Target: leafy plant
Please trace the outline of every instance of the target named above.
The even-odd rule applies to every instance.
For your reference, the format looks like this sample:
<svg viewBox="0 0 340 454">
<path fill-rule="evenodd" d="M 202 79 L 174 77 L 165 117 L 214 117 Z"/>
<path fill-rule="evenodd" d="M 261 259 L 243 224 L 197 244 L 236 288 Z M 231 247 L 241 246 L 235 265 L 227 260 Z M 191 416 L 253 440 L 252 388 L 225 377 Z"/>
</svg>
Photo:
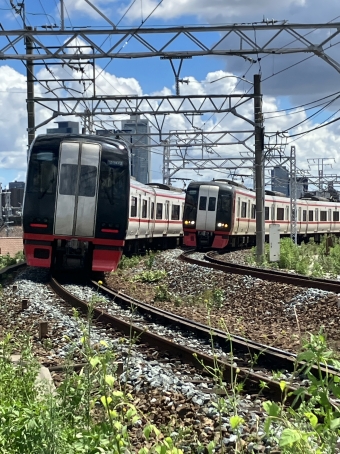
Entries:
<svg viewBox="0 0 340 454">
<path fill-rule="evenodd" d="M 171 293 L 169 291 L 167 286 L 165 285 L 157 285 L 155 289 L 155 295 L 154 300 L 157 301 L 170 301 L 171 297 Z"/>
<path fill-rule="evenodd" d="M 136 275 L 133 279 L 135 281 L 147 282 L 151 283 L 152 282 L 156 282 L 161 280 L 167 276 L 167 272 L 164 270 L 157 270 L 151 271 L 153 270 L 147 270 Z"/>
<path fill-rule="evenodd" d="M 123 255 L 118 265 L 118 269 L 122 269 L 120 270 L 132 268 L 138 265 L 140 262 L 142 258 L 141 257 L 136 255 L 137 256 L 128 257 L 124 255 Z"/>
</svg>

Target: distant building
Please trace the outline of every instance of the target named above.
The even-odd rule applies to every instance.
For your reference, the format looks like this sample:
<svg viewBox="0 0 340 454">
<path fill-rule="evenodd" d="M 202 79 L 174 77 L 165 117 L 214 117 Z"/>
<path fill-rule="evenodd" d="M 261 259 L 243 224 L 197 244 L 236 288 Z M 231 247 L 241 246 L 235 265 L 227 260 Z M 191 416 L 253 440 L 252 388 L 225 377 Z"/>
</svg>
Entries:
<svg viewBox="0 0 340 454">
<path fill-rule="evenodd" d="M 275 166 L 271 171 L 271 181 L 272 191 L 276 191 L 285 194 L 288 198 L 289 194 L 289 173 L 285 166 Z"/>
<path fill-rule="evenodd" d="M 25 182 L 21 182 L 15 181 L 9 183 L 10 201 L 12 207 L 15 208 L 21 208 L 23 201 L 24 192 L 25 186 Z"/>
<path fill-rule="evenodd" d="M 47 135 L 48 134 L 63 134 L 68 133 L 79 134 L 79 124 L 78 122 L 66 121 L 62 121 L 60 122 L 56 122 L 54 123 L 58 124 L 58 128 L 51 128 L 46 130 Z"/>
<path fill-rule="evenodd" d="M 130 115 L 130 119 L 122 121 L 120 135 L 123 139 L 131 144 L 131 175 L 144 184 L 150 182 L 151 166 L 151 153 L 149 145 L 150 143 L 150 128 L 149 121 L 145 118 L 141 119 L 139 115 Z"/>
<path fill-rule="evenodd" d="M 276 191 L 285 194 L 286 197 L 290 197 L 290 177 L 289 172 L 285 166 L 275 166 L 271 171 L 271 181 L 272 191 Z M 306 192 L 308 191 L 308 177 L 296 177 L 296 197 L 299 198 Z"/>
</svg>

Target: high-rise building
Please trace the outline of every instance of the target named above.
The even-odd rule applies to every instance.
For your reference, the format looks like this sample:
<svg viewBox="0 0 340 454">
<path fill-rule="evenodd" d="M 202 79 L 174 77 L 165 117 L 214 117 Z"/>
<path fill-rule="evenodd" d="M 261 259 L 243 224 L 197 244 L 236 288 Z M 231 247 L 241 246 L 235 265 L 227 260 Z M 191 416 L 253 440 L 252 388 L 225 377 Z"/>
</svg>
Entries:
<svg viewBox="0 0 340 454">
<path fill-rule="evenodd" d="M 22 206 L 24 193 L 25 183 L 26 182 L 21 182 L 15 181 L 13 182 L 9 182 L 9 188 L 11 205 L 12 207 L 19 208 Z"/>
<path fill-rule="evenodd" d="M 54 133 L 60 134 L 71 133 L 75 134 L 79 134 L 79 124 L 78 122 L 68 121 L 62 121 L 60 122 L 56 122 L 54 123 L 58 124 L 58 128 L 50 128 L 46 130 L 47 135 L 48 134 L 56 134 Z"/>
<path fill-rule="evenodd" d="M 285 166 L 275 166 L 271 171 L 271 181 L 272 191 L 276 191 L 285 194 L 288 198 L 289 194 L 289 173 Z"/>
<path fill-rule="evenodd" d="M 151 165 L 151 153 L 149 145 L 150 143 L 150 135 L 149 137 L 150 129 L 149 122 L 146 118 L 142 118 L 138 115 L 130 115 L 130 118 L 122 121 L 120 135 L 123 139 L 131 144 L 131 175 L 141 182 L 145 184 L 150 181 Z"/>
<path fill-rule="evenodd" d="M 285 166 L 275 166 L 271 171 L 271 181 L 272 191 L 276 191 L 285 194 L 285 196 L 290 197 L 290 176 L 288 171 Z M 308 177 L 296 177 L 296 197 L 298 198 L 302 197 L 304 193 L 308 191 Z"/>
</svg>

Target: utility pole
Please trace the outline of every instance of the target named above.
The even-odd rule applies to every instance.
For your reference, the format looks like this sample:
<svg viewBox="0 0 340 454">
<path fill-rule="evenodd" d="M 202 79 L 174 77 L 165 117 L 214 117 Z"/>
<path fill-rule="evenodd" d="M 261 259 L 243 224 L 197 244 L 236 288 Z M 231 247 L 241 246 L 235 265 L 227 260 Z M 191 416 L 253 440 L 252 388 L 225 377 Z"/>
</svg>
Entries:
<svg viewBox="0 0 340 454">
<path fill-rule="evenodd" d="M 64 30 L 64 0 L 60 0 L 60 14 L 61 26 L 61 30 Z"/>
<path fill-rule="evenodd" d="M 255 139 L 255 180 L 256 202 L 256 259 L 258 264 L 262 261 L 264 254 L 265 232 L 264 205 L 264 155 L 263 151 L 264 147 L 264 134 L 262 110 L 261 78 L 260 74 L 254 74 L 254 105 Z"/>
<path fill-rule="evenodd" d="M 34 69 L 33 60 L 27 58 L 26 63 L 27 85 L 27 107 L 28 121 L 27 125 L 28 137 L 28 149 L 35 138 L 35 120 L 34 95 Z M 33 44 L 31 36 L 27 35 L 25 40 L 26 48 L 26 52 L 27 56 L 32 55 L 33 53 Z M 32 27 L 24 27 L 28 30 L 32 30 Z"/>
</svg>

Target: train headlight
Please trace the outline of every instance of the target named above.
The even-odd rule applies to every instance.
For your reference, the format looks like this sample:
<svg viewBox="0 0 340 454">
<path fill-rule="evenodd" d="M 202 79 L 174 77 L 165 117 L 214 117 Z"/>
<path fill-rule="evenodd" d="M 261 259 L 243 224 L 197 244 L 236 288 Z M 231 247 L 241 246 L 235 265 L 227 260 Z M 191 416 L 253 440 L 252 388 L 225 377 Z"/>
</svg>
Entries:
<svg viewBox="0 0 340 454">
<path fill-rule="evenodd" d="M 218 223 L 217 226 L 218 227 L 222 227 L 223 224 L 222 223 Z"/>
<path fill-rule="evenodd" d="M 191 223 L 190 221 L 191 225 L 195 225 L 195 221 L 191 221 Z"/>
</svg>

